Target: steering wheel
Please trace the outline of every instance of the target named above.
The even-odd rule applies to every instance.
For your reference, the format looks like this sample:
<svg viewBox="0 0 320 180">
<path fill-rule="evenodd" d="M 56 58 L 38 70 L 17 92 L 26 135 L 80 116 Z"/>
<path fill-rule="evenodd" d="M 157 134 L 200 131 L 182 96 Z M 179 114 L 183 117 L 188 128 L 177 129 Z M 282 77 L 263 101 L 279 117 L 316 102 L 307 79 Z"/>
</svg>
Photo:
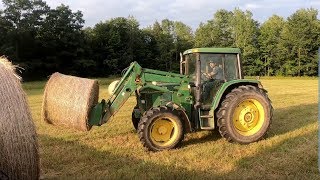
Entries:
<svg viewBox="0 0 320 180">
<path fill-rule="evenodd" d="M 206 81 L 210 79 L 206 74 L 205 72 L 201 71 L 201 80 Z"/>
</svg>

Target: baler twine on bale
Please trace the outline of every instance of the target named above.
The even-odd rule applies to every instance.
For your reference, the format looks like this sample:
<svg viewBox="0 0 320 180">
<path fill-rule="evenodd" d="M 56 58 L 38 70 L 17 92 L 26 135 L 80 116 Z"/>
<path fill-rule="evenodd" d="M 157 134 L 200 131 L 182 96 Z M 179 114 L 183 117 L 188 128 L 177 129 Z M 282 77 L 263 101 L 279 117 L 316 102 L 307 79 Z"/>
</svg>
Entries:
<svg viewBox="0 0 320 180">
<path fill-rule="evenodd" d="M 88 121 L 92 107 L 98 103 L 99 91 L 99 86 L 97 81 L 93 80 L 66 75 L 59 73 L 53 73 L 50 78 L 46 85 L 44 93 L 42 108 L 42 118 L 47 122 L 51 124 L 57 125 L 61 125 L 73 128 L 79 130 L 83 131 L 87 131 L 91 129 L 91 127 Z"/>
<path fill-rule="evenodd" d="M 11 64 L 3 55 L 0 59 L 0 103 L 1 101 L 0 110 L 0 179 L 39 179 L 40 172 L 37 136 L 35 128 L 24 91 L 21 86 L 20 78 L 16 73 L 16 67 Z"/>
</svg>

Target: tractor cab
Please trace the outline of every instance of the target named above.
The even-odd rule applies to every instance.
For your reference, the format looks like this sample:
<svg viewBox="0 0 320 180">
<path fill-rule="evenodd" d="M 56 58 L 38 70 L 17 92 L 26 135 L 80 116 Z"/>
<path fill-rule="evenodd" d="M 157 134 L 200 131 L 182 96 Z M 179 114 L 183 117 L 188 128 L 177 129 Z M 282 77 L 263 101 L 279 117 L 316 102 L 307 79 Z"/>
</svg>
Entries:
<svg viewBox="0 0 320 180">
<path fill-rule="evenodd" d="M 180 73 L 186 75 L 190 76 L 190 84 L 194 89 L 193 93 L 197 100 L 197 98 L 202 105 L 211 105 L 212 102 L 217 92 L 224 82 L 238 79 L 242 79 L 240 57 L 240 49 L 236 48 L 196 48 L 194 49 L 190 49 L 185 51 L 182 55 L 180 67 Z M 194 90 L 198 88 L 198 91 Z"/>
</svg>

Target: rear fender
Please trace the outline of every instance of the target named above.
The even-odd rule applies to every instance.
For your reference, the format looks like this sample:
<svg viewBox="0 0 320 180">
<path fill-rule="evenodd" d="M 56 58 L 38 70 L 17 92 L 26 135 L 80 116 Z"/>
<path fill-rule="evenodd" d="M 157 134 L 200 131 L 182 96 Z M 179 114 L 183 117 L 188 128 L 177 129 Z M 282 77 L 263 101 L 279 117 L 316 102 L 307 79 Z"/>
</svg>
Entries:
<svg viewBox="0 0 320 180">
<path fill-rule="evenodd" d="M 212 109 L 214 109 L 214 110 L 219 107 L 220 104 L 223 100 L 225 96 L 235 88 L 242 85 L 252 85 L 261 88 L 263 88 L 261 82 L 257 80 L 241 79 L 237 80 L 234 80 L 226 82 L 222 85 L 216 94 L 216 95 L 212 104 Z"/>
</svg>

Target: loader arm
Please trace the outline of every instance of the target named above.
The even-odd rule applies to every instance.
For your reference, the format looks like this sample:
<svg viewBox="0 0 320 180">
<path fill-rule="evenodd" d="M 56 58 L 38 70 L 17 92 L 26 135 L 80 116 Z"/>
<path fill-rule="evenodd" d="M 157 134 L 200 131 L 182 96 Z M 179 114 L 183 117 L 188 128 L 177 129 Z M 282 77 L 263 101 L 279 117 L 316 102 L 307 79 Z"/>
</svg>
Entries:
<svg viewBox="0 0 320 180">
<path fill-rule="evenodd" d="M 145 89 L 151 90 L 164 93 L 170 91 L 163 87 L 155 85 L 152 82 L 175 83 L 180 83 L 185 76 L 178 74 L 161 71 L 143 68 L 136 62 L 133 62 L 128 68 L 126 72 L 121 79 L 115 88 L 112 95 L 110 96 L 108 100 L 103 100 L 94 107 L 92 109 L 89 118 L 89 124 L 93 126 L 94 125 L 99 126 L 107 122 L 113 115 L 117 113 L 122 106 L 128 99 L 136 90 L 141 91 Z"/>
<path fill-rule="evenodd" d="M 140 76 L 142 68 L 141 67 L 137 62 L 133 62 L 128 68 L 126 72 L 117 85 L 114 90 L 112 95 L 110 96 L 108 100 L 103 100 L 92 109 L 90 114 L 89 123 L 91 125 L 95 125 L 99 126 L 107 122 L 110 118 L 112 116 L 116 113 L 127 100 L 131 95 L 136 90 L 139 85 L 140 87 Z"/>
</svg>

